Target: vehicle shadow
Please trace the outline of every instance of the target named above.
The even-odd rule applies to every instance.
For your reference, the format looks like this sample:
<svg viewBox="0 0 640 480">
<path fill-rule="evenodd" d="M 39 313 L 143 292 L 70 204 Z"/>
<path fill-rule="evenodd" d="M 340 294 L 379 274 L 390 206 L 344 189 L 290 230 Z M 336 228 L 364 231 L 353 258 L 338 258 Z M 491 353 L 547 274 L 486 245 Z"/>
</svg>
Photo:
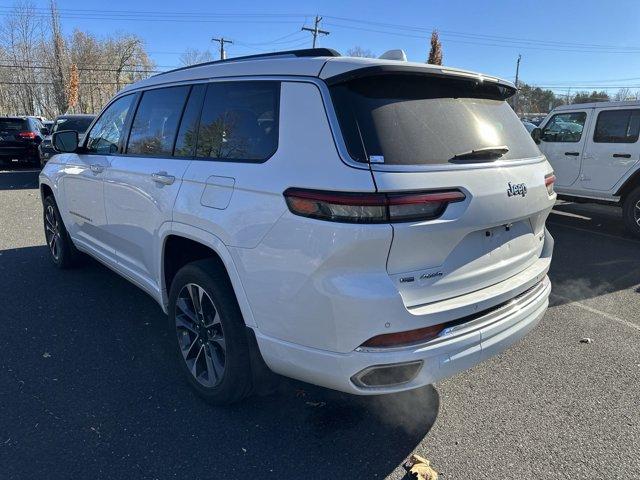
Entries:
<svg viewBox="0 0 640 480">
<path fill-rule="evenodd" d="M 226 407 L 215 407 L 205 403 L 191 391 L 176 369 L 172 333 L 159 306 L 148 296 L 106 268 L 91 260 L 75 271 L 59 271 L 50 264 L 45 245 L 0 251 L 0 299 L 3 334 L 0 338 L 0 458 L 6 478 L 90 478 L 97 475 L 108 478 L 385 478 L 411 453 L 433 426 L 439 411 L 439 394 L 433 386 L 394 396 L 356 397 L 282 378 L 275 393 Z"/>
<path fill-rule="evenodd" d="M 38 180 L 39 170 L 32 167 L 27 168 L 25 167 L 9 165 L 10 166 L 0 166 L 0 190 L 10 190 L 33 189 L 38 188 Z"/>
<path fill-rule="evenodd" d="M 625 232 L 619 210 L 615 207 L 566 203 L 555 206 L 547 224 L 549 229 L 555 239 L 555 245 L 550 277 L 553 283 L 552 304 L 561 304 L 588 299 L 634 287 L 640 283 L 640 241 L 635 240 Z"/>
</svg>

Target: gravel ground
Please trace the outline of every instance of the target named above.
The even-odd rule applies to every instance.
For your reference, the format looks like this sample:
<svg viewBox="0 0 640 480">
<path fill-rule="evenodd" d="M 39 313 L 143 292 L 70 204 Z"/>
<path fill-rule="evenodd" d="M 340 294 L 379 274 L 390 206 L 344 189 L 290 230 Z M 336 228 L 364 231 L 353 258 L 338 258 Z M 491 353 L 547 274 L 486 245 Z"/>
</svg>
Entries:
<svg viewBox="0 0 640 480">
<path fill-rule="evenodd" d="M 0 314 L 3 330 L 0 340 L 0 477 L 9 479 L 128 478 L 290 478 L 321 479 L 405 477 L 402 461 L 413 452 L 429 458 L 442 479 L 640 479 L 640 254 L 640 243 L 623 233 L 617 208 L 559 203 L 548 222 L 557 243 L 551 275 L 554 286 L 552 305 L 539 327 L 508 351 L 466 372 L 414 393 L 376 398 L 354 397 L 283 379 L 277 393 L 227 408 L 213 408 L 198 399 L 179 376 L 164 315 L 148 296 L 94 261 L 77 270 L 60 272 L 49 263 L 43 235 L 36 171 L 0 172 Z M 587 336 L 593 343 L 579 343 Z"/>
</svg>

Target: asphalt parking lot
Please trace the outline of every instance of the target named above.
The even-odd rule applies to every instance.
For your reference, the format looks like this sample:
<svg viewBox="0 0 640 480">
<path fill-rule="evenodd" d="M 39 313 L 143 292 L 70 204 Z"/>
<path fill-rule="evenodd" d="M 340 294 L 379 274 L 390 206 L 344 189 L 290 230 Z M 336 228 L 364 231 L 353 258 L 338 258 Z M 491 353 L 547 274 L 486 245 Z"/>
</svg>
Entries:
<svg viewBox="0 0 640 480">
<path fill-rule="evenodd" d="M 640 479 L 640 243 L 624 234 L 617 208 L 561 203 L 550 216 L 549 228 L 557 241 L 551 275 L 554 286 L 552 305 L 541 324 L 529 336 L 509 350 L 477 367 L 414 393 L 375 398 L 354 397 L 284 379 L 276 393 L 226 408 L 210 407 L 194 395 L 178 374 L 165 317 L 151 298 L 94 261 L 75 271 L 57 271 L 48 260 L 41 223 L 41 208 L 35 170 L 0 171 L 0 477 L 8 479 L 131 478 L 225 479 L 268 478 L 290 479 L 404 478 L 403 460 L 413 452 L 428 458 L 443 479 Z M 593 343 L 579 342 L 587 336 Z"/>
</svg>

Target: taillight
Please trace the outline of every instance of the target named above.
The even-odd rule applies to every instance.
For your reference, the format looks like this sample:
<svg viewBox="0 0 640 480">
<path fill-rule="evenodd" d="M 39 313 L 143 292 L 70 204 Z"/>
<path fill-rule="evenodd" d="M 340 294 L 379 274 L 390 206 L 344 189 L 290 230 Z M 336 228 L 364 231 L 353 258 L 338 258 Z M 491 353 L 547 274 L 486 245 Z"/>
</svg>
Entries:
<svg viewBox="0 0 640 480">
<path fill-rule="evenodd" d="M 35 132 L 29 131 L 18 132 L 17 136 L 23 139 L 28 139 L 33 140 L 35 139 L 37 135 Z"/>
<path fill-rule="evenodd" d="M 381 223 L 404 222 L 435 219 L 442 215 L 448 204 L 463 201 L 466 197 L 461 191 L 455 190 L 390 194 L 386 193 L 367 193 L 331 192 L 293 188 L 289 188 L 284 193 L 287 204 L 291 212 L 297 215 L 324 220 L 349 223 Z"/>
<path fill-rule="evenodd" d="M 545 175 L 545 185 L 547 189 L 548 195 L 551 196 L 554 194 L 554 184 L 556 179 L 555 175 L 553 173 Z"/>
</svg>

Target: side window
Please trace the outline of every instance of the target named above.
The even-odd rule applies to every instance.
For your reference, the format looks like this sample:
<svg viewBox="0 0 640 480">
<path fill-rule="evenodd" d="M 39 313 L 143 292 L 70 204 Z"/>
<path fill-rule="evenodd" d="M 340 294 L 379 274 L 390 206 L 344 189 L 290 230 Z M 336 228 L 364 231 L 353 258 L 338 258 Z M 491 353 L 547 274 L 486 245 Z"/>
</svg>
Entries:
<svg viewBox="0 0 640 480">
<path fill-rule="evenodd" d="M 199 84 L 193 86 L 184 112 L 177 138 L 174 151 L 174 156 L 179 157 L 189 157 L 194 156 L 197 136 L 198 121 L 200 116 L 203 101 L 206 90 L 206 84 Z"/>
<path fill-rule="evenodd" d="M 150 90 L 144 92 L 136 112 L 132 125 L 127 148 L 128 154 L 168 156 L 172 155 L 174 140 L 190 86 L 180 86 Z"/>
<path fill-rule="evenodd" d="M 106 154 L 110 154 L 117 153 L 127 115 L 135 97 L 134 95 L 128 95 L 118 99 L 109 106 L 102 114 L 89 133 L 86 146 L 89 153 Z"/>
<path fill-rule="evenodd" d="M 593 141 L 597 143 L 634 143 L 638 140 L 640 131 L 640 109 L 628 109 L 624 110 L 614 110 L 602 111 L 598 114 Z"/>
<path fill-rule="evenodd" d="M 277 149 L 278 137 L 278 112 L 280 89 L 280 82 L 268 81 L 244 81 L 242 82 L 225 82 L 209 84 L 206 94 L 199 126 L 196 156 L 200 158 L 255 162 L 267 160 Z"/>
<path fill-rule="evenodd" d="M 581 138 L 587 116 L 585 112 L 576 112 L 572 113 L 564 113 L 554 115 L 541 132 L 541 140 L 548 142 L 579 142 Z"/>
</svg>

